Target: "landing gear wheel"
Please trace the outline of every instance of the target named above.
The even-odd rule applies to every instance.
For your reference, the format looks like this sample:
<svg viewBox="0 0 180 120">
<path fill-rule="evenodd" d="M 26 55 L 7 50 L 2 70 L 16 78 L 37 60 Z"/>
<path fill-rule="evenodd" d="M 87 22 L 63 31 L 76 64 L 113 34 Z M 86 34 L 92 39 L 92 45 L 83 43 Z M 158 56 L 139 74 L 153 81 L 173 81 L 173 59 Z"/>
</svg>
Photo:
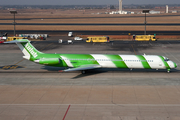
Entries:
<svg viewBox="0 0 180 120">
<path fill-rule="evenodd" d="M 168 69 L 167 72 L 170 73 L 170 69 Z"/>
<path fill-rule="evenodd" d="M 82 70 L 81 73 L 84 74 L 87 72 L 84 70 Z"/>
</svg>

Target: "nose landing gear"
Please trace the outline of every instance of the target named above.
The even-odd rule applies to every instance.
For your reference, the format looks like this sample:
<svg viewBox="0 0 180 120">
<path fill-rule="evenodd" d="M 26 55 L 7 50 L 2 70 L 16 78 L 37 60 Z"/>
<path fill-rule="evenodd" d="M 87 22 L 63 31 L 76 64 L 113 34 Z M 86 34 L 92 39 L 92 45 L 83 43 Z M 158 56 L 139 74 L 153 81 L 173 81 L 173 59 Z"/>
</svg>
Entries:
<svg viewBox="0 0 180 120">
<path fill-rule="evenodd" d="M 170 73 L 170 69 L 167 69 L 167 72 Z"/>
</svg>

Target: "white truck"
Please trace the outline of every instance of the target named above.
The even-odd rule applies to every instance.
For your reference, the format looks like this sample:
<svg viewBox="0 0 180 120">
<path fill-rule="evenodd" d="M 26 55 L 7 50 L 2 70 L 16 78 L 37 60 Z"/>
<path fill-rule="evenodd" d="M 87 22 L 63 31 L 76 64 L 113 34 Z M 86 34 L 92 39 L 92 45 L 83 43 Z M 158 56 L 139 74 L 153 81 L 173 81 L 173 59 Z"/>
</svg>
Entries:
<svg viewBox="0 0 180 120">
<path fill-rule="evenodd" d="M 73 41 L 71 40 L 66 41 L 69 43 L 67 44 L 73 44 Z"/>
<path fill-rule="evenodd" d="M 64 40 L 60 39 L 59 38 L 58 43 L 63 43 L 63 41 Z"/>
<path fill-rule="evenodd" d="M 73 35 L 73 32 L 69 32 L 68 35 L 70 37 L 74 36 Z"/>
<path fill-rule="evenodd" d="M 83 40 L 83 38 L 77 37 L 75 37 L 74 40 Z"/>
</svg>

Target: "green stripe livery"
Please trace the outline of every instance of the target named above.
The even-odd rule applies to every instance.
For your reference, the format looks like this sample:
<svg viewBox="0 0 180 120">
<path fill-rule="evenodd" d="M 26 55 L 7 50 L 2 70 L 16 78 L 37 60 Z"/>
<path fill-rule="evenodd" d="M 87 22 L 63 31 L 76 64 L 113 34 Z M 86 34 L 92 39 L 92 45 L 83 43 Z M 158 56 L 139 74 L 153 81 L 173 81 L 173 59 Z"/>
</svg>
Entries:
<svg viewBox="0 0 180 120">
<path fill-rule="evenodd" d="M 165 59 L 161 56 L 159 56 L 164 64 L 164 67 L 165 65 L 166 69 L 170 69 L 170 67 L 167 63 L 167 62 L 163 60 Z"/>
<path fill-rule="evenodd" d="M 64 57 L 68 59 L 70 61 L 73 66 L 74 67 L 78 67 L 82 65 L 95 64 L 99 65 L 99 63 L 89 54 L 58 54 L 61 56 L 61 60 L 63 56 Z"/>
<path fill-rule="evenodd" d="M 115 64 L 117 68 L 128 68 L 124 61 L 123 60 L 119 55 L 105 55 L 110 59 L 111 59 L 114 64 Z"/>
<path fill-rule="evenodd" d="M 141 62 L 144 68 L 147 69 L 151 69 L 150 65 L 149 64 L 145 58 L 143 57 L 145 56 L 140 55 L 136 55 L 139 59 L 140 61 L 141 59 Z"/>
</svg>

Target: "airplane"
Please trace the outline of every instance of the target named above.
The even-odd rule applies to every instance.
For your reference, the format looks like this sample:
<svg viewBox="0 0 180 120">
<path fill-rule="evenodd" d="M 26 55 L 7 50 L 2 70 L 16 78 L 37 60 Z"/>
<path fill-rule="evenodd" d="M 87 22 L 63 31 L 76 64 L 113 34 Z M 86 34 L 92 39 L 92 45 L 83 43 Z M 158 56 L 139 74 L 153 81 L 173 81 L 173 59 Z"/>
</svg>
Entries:
<svg viewBox="0 0 180 120">
<path fill-rule="evenodd" d="M 116 54 L 118 55 L 108 54 L 55 54 L 49 54 L 43 53 L 39 51 L 32 45 L 28 39 L 22 39 L 18 40 L 15 40 L 3 43 L 16 43 L 24 54 L 23 58 L 31 61 L 37 63 L 44 65 L 51 66 L 59 67 L 63 67 L 68 68 L 60 71 L 60 72 L 77 71 L 81 71 L 82 74 L 86 73 L 86 70 L 94 69 L 99 68 L 118 68 L 137 69 L 157 69 L 155 70 L 162 69 L 166 69 L 169 73 L 172 68 L 176 68 L 177 64 L 174 62 L 163 56 L 155 55 L 122 55 Z"/>
</svg>

